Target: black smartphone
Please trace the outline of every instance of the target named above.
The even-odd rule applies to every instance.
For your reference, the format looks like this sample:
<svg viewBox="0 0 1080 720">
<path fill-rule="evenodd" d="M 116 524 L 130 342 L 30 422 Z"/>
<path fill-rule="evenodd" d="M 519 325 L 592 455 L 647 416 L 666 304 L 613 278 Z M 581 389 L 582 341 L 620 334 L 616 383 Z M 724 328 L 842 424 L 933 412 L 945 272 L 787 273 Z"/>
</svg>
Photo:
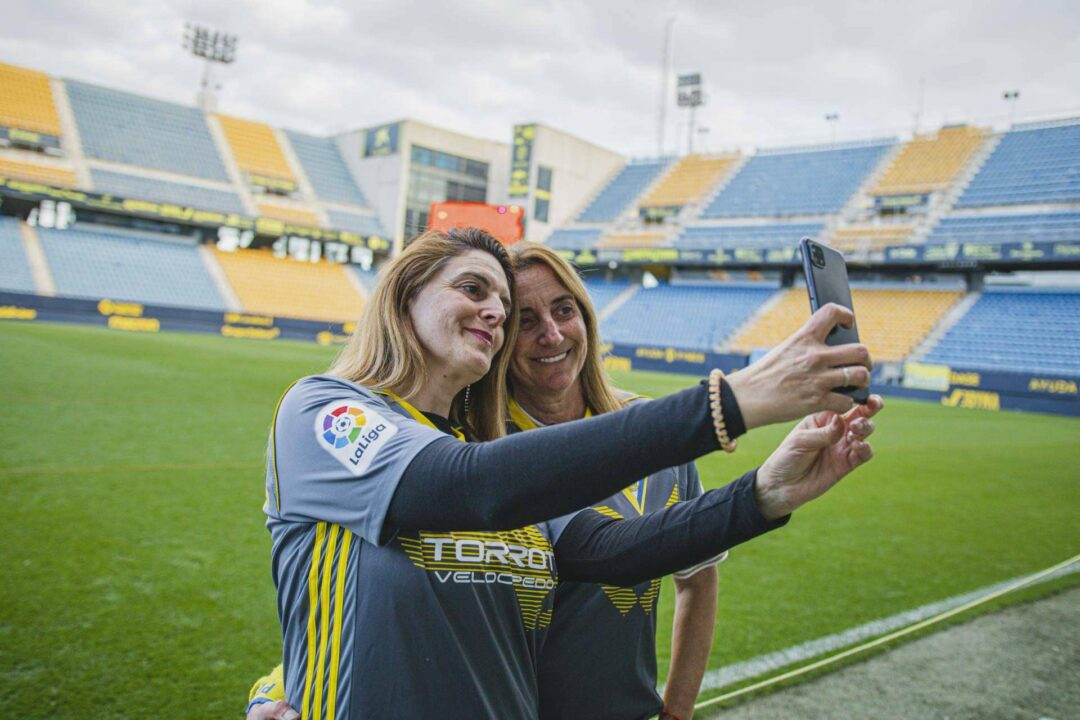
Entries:
<svg viewBox="0 0 1080 720">
<path fill-rule="evenodd" d="M 825 304 L 834 303 L 854 311 L 845 260 L 838 251 L 815 242 L 808 238 L 803 238 L 800 242 L 802 263 L 810 298 L 811 311 L 815 312 Z M 826 344 L 833 346 L 860 342 L 856 322 L 849 329 L 838 325 L 831 330 L 826 339 Z M 856 402 L 863 404 L 867 402 L 870 389 L 847 386 L 833 390 L 851 397 Z"/>
</svg>

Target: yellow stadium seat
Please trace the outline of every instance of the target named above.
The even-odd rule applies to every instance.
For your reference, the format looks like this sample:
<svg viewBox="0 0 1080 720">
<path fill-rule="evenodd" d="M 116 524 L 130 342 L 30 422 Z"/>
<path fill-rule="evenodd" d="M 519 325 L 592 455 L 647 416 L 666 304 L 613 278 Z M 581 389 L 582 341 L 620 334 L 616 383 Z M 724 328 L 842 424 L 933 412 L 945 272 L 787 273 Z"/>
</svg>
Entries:
<svg viewBox="0 0 1080 720">
<path fill-rule="evenodd" d="M 0 63 L 0 122 L 0 126 L 18 128 L 59 137 L 61 133 L 60 121 L 56 110 L 48 75 L 37 71 L 8 64 Z"/>
<path fill-rule="evenodd" d="M 915 227 L 908 225 L 882 225 L 878 226 L 851 226 L 834 229 L 828 243 L 842 252 L 854 252 L 860 250 L 878 250 L 893 245 L 904 244 L 908 241 Z"/>
<path fill-rule="evenodd" d="M 919 135 L 904 146 L 869 194 L 877 196 L 922 193 L 945 189 L 964 167 L 986 137 L 986 130 L 968 126 L 944 127 L 936 133 Z"/>
<path fill-rule="evenodd" d="M 0 177 L 5 177 L 42 183 L 49 185 L 65 187 L 74 187 L 76 183 L 76 176 L 72 170 L 43 164 L 22 162 L 4 159 L 0 159 Z"/>
<path fill-rule="evenodd" d="M 856 288 L 852 292 L 861 340 L 868 346 L 876 362 L 899 361 L 911 353 L 948 311 L 963 296 L 963 291 L 862 289 Z M 754 324 L 732 342 L 732 350 L 749 352 L 755 349 L 773 347 L 800 327 L 811 316 L 806 288 L 791 288 Z"/>
<path fill-rule="evenodd" d="M 611 232 L 601 238 L 597 246 L 601 248 L 633 248 L 656 247 L 660 245 L 665 236 L 664 232 Z"/>
<path fill-rule="evenodd" d="M 272 129 L 266 124 L 219 114 L 217 116 L 238 166 L 246 173 L 288 180 L 295 182 L 296 178 L 289 167 L 282 150 Z"/>
<path fill-rule="evenodd" d="M 719 157 L 709 157 L 698 155 L 691 155 L 681 159 L 676 166 L 640 204 L 641 207 L 681 207 L 699 199 L 717 182 L 738 158 L 737 156 Z"/>
<path fill-rule="evenodd" d="M 309 226 L 314 227 L 318 227 L 319 223 L 315 214 L 311 211 L 298 208 L 267 203 L 257 203 L 257 208 L 260 216 L 274 219 L 289 223 Z"/>
<path fill-rule="evenodd" d="M 309 263 L 275 257 L 269 250 L 227 252 L 215 249 L 213 253 L 246 312 L 285 317 L 344 322 L 357 321 L 364 300 L 345 274 L 350 271 L 345 266 L 325 262 Z"/>
</svg>

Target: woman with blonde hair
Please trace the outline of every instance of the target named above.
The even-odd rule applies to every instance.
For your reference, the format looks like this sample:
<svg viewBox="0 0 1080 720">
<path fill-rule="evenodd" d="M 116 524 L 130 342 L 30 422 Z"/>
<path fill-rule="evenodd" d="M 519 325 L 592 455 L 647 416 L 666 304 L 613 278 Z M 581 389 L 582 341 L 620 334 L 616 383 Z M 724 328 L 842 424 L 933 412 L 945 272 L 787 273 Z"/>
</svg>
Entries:
<svg viewBox="0 0 1080 720">
<path fill-rule="evenodd" d="M 866 348 L 832 349 L 822 343 L 829 327 L 852 318 L 835 306 L 817 314 L 802 331 L 753 367 L 726 381 L 714 372 L 706 384 L 617 412 L 504 437 L 505 373 L 518 328 L 513 272 L 504 248 L 482 230 L 458 229 L 421 236 L 386 268 L 353 338 L 329 374 L 300 379 L 280 399 L 271 430 L 266 475 L 268 527 L 273 538 L 272 567 L 284 640 L 284 697 L 304 717 L 456 717 L 537 718 L 538 704 L 535 670 L 544 634 L 551 622 L 552 592 L 560 579 L 629 585 L 684 568 L 782 524 L 794 509 L 826 491 L 870 456 L 870 424 L 825 413 L 806 419 L 762 466 L 727 486 L 657 514 L 576 532 L 570 545 L 565 528 L 557 549 L 546 521 L 588 506 L 643 477 L 733 444 L 735 431 L 792 419 L 815 410 L 847 411 L 851 401 L 830 391 L 844 375 L 850 385 L 868 384 Z M 619 561 L 642 537 L 651 539 L 628 563 Z"/>
</svg>

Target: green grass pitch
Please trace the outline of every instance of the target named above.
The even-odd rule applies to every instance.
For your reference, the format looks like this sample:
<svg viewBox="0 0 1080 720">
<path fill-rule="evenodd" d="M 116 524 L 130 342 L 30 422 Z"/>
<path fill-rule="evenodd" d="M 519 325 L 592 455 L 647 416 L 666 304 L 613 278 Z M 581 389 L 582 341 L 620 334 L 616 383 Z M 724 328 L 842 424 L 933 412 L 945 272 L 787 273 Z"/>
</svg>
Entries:
<svg viewBox="0 0 1080 720">
<path fill-rule="evenodd" d="M 201 717 L 240 716 L 250 682 L 276 662 L 280 648 L 273 589 L 269 574 L 269 539 L 261 518 L 263 461 L 268 423 L 278 394 L 293 378 L 325 370 L 334 350 L 290 342 L 263 343 L 186 334 L 134 335 L 86 327 L 0 323 L 0 500 L 6 513 L 0 559 L 0 698 L 11 717 L 150 717 L 176 713 Z M 721 667 L 1045 567 L 1076 554 L 1080 540 L 1075 508 L 1080 507 L 1080 421 L 1055 417 L 962 410 L 891 400 L 878 422 L 873 463 L 820 501 L 797 513 L 787 528 L 734 550 L 720 571 L 720 609 L 711 667 Z M 716 487 L 759 463 L 785 432 L 766 428 L 743 439 L 736 455 L 713 455 L 699 463 L 706 486 Z M 693 378 L 635 372 L 616 376 L 619 385 L 654 396 L 686 386 Z M 672 601 L 666 585 L 658 647 L 666 662 Z"/>
</svg>

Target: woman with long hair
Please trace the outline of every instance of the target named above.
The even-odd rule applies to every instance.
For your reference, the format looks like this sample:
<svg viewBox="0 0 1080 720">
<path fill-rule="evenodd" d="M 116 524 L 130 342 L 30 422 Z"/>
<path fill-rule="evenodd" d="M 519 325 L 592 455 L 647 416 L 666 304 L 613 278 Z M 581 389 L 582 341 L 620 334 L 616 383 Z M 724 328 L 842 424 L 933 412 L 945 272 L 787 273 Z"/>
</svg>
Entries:
<svg viewBox="0 0 1080 720">
<path fill-rule="evenodd" d="M 852 401 L 831 391 L 836 386 L 869 384 L 865 347 L 829 348 L 822 342 L 831 326 L 851 322 L 851 313 L 831 305 L 757 364 L 725 380 L 713 372 L 708 382 L 661 399 L 505 437 L 505 378 L 518 328 L 514 273 L 505 249 L 483 231 L 468 229 L 423 235 L 388 266 L 349 344 L 327 375 L 301 379 L 285 392 L 275 413 L 268 450 L 266 515 L 273 542 L 272 566 L 284 639 L 285 698 L 306 717 L 538 717 L 536 663 L 551 617 L 553 590 L 560 579 L 628 586 L 696 564 L 783 523 L 791 511 L 824 492 L 870 456 L 868 412 L 838 416 Z M 642 478 L 732 444 L 738 432 L 816 412 L 790 434 L 766 463 L 727 486 L 652 515 L 620 521 L 595 513 L 578 513 L 559 530 L 547 521 L 597 502 Z"/>
</svg>

